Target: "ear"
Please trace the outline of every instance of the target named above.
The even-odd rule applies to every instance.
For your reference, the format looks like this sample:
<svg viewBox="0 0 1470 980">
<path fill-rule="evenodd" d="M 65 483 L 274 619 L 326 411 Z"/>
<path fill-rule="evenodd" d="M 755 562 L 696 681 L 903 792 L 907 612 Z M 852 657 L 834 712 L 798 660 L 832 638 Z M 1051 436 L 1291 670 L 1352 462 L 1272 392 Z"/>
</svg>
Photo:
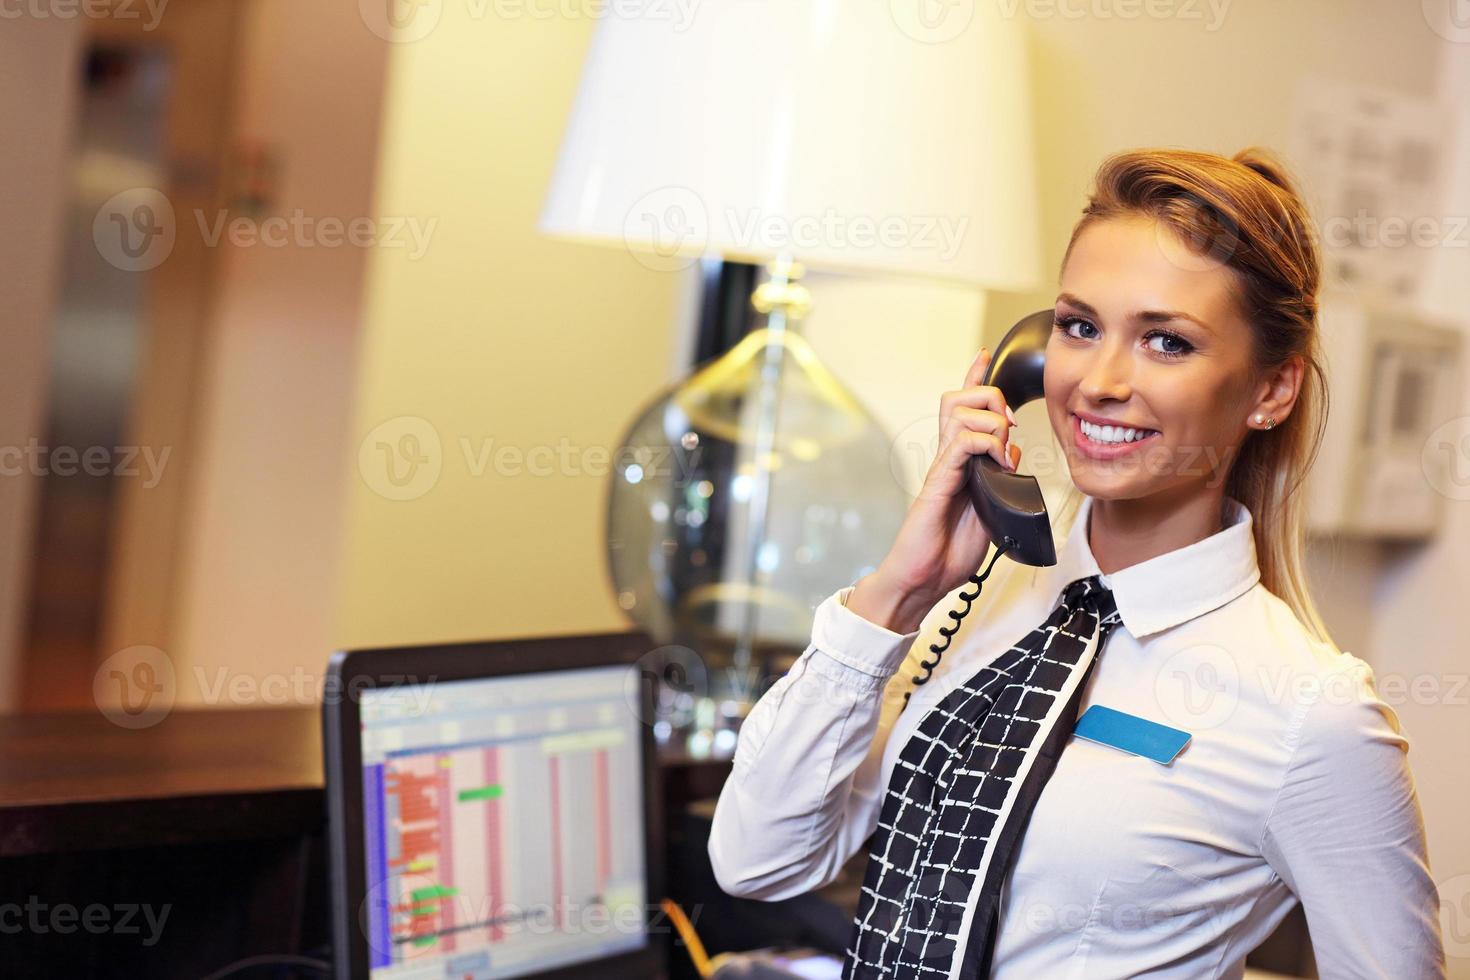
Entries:
<svg viewBox="0 0 1470 980">
<path fill-rule="evenodd" d="M 1298 396 L 1305 371 L 1305 361 L 1301 355 L 1293 355 L 1281 364 L 1268 370 L 1258 384 L 1256 401 L 1250 411 L 1248 423 L 1253 423 L 1257 413 L 1274 419 L 1278 426 L 1290 415 Z"/>
</svg>

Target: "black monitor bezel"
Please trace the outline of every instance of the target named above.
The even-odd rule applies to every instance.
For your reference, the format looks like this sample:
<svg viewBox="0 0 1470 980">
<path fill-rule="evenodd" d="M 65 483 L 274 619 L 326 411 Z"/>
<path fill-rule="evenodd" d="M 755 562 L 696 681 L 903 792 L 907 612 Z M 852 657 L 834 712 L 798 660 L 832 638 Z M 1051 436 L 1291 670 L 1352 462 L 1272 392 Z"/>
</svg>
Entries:
<svg viewBox="0 0 1470 980">
<path fill-rule="evenodd" d="M 363 824 L 363 782 L 359 699 L 362 689 L 400 686 L 412 678 L 414 683 L 462 681 L 636 663 L 650 649 L 648 637 L 636 631 L 465 643 L 359 649 L 336 652 L 330 660 L 322 709 L 324 766 L 328 808 L 334 952 L 338 980 L 368 978 L 368 939 L 359 926 L 358 914 L 366 895 L 366 855 Z M 639 673 L 642 723 L 640 727 L 644 778 L 647 947 L 627 953 L 526 975 L 524 980 L 575 980 L 594 963 L 599 977 L 615 980 L 642 980 L 663 973 L 667 947 L 658 934 L 668 926 L 659 906 L 663 893 L 664 854 L 655 739 L 652 729 L 655 677 L 645 671 Z"/>
</svg>

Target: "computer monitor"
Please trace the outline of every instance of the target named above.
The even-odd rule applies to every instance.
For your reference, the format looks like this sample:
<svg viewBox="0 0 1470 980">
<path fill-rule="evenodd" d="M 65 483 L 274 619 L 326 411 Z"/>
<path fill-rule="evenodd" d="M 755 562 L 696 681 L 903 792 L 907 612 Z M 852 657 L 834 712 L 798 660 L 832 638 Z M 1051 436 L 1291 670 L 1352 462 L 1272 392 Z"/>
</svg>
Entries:
<svg viewBox="0 0 1470 980">
<path fill-rule="evenodd" d="M 635 663 L 646 647 L 638 633 L 342 652 L 333 657 L 323 693 L 324 745 L 330 826 L 336 976 L 380 980 L 489 980 L 493 978 L 652 977 L 662 973 L 665 952 L 652 928 L 661 920 L 661 859 L 652 729 L 652 683 Z"/>
</svg>

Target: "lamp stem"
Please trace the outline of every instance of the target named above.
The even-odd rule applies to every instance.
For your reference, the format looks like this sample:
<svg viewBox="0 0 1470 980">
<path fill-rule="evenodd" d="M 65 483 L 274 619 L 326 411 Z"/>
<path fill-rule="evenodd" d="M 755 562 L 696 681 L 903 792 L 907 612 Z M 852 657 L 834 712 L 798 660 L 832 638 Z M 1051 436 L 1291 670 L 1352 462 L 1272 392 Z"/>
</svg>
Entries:
<svg viewBox="0 0 1470 980">
<path fill-rule="evenodd" d="M 767 316 L 767 335 L 758 390 L 758 411 L 753 463 L 754 467 L 747 533 L 745 581 L 748 599 L 744 604 L 732 660 L 736 687 L 749 700 L 755 685 L 752 670 L 753 650 L 758 618 L 757 584 L 763 577 L 760 559 L 767 532 L 771 478 L 771 462 L 778 422 L 781 374 L 785 355 L 784 335 L 788 325 L 798 323 L 810 309 L 810 293 L 798 282 L 805 270 L 788 256 L 780 256 L 769 265 L 769 281 L 758 286 L 752 295 L 752 305 Z"/>
</svg>

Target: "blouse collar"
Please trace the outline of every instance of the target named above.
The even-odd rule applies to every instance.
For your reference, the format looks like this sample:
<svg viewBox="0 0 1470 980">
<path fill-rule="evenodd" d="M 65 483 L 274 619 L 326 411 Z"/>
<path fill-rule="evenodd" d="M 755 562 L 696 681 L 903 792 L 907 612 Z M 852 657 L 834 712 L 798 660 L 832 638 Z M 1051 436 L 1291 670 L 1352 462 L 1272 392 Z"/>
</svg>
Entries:
<svg viewBox="0 0 1470 980">
<path fill-rule="evenodd" d="M 1112 589 L 1122 623 L 1133 637 L 1139 638 L 1186 622 L 1220 607 L 1252 588 L 1260 578 L 1253 533 L 1253 517 L 1247 508 L 1232 496 L 1224 497 L 1228 521 L 1220 531 L 1198 541 L 1103 576 L 1090 549 L 1087 532 L 1093 498 L 1084 496 L 1058 557 L 1058 590 L 1076 579 L 1096 574 Z"/>
</svg>

